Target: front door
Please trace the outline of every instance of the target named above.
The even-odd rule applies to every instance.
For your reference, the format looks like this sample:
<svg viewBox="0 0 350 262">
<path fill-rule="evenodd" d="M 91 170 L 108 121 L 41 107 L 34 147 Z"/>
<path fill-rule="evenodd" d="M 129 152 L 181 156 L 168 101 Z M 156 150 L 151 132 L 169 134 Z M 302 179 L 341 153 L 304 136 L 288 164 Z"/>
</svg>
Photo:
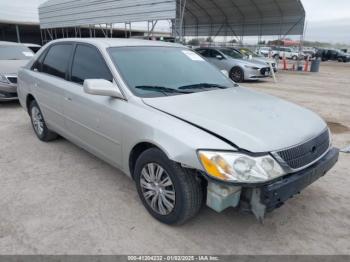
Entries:
<svg viewBox="0 0 350 262">
<path fill-rule="evenodd" d="M 86 94 L 83 89 L 83 83 L 85 79 L 105 79 L 112 82 L 113 77 L 103 58 L 98 49 L 93 46 L 82 44 L 77 44 L 73 58 L 70 73 L 70 81 L 66 86 L 63 104 L 65 119 L 65 125 L 72 139 L 88 150 L 113 164 L 120 167 L 122 162 L 121 125 L 122 118 L 119 109 L 124 106 L 126 101 L 109 97 Z"/>
</svg>

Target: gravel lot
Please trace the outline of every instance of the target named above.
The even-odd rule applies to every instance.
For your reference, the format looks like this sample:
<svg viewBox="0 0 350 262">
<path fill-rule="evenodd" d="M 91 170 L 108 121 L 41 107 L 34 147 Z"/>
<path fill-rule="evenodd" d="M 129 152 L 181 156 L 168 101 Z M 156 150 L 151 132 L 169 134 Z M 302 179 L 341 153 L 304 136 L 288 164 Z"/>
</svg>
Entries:
<svg viewBox="0 0 350 262">
<path fill-rule="evenodd" d="M 252 215 L 240 213 L 233 209 L 218 214 L 205 206 L 199 215 L 184 226 L 172 227 L 160 224 L 148 215 L 138 198 L 133 181 L 128 178 L 115 169 L 63 139 L 47 144 L 40 142 L 34 135 L 27 115 L 17 103 L 0 103 L 0 254 L 350 254 L 350 155 L 342 154 L 339 162 L 332 171 L 280 208 L 267 216 L 264 225 L 259 224 Z M 274 84 L 271 80 L 243 84 L 247 87 L 276 95 L 312 109 L 326 119 L 334 133 L 333 143 L 340 148 L 350 144 L 350 64 L 336 63 L 323 63 L 319 74 L 312 74 L 281 72 L 278 76 L 280 83 Z"/>
</svg>

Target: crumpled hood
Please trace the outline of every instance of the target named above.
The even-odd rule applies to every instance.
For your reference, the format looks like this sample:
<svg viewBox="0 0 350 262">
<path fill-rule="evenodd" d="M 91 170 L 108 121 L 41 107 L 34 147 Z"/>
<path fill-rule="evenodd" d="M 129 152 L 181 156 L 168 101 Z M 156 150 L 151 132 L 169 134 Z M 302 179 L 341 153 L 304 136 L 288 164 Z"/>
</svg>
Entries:
<svg viewBox="0 0 350 262">
<path fill-rule="evenodd" d="M 284 149 L 296 145 L 312 138 L 320 134 L 327 126 L 325 122 L 313 112 L 291 103 L 274 97 L 256 92 L 240 87 L 221 90 L 216 90 L 191 94 L 156 98 L 144 98 L 143 101 L 148 105 L 194 124 L 212 132 L 232 142 L 240 148 L 253 152 L 269 152 Z"/>
<path fill-rule="evenodd" d="M 13 74 L 17 74 L 18 70 L 23 66 L 24 66 L 31 60 L 0 60 L 0 73 Z"/>
</svg>

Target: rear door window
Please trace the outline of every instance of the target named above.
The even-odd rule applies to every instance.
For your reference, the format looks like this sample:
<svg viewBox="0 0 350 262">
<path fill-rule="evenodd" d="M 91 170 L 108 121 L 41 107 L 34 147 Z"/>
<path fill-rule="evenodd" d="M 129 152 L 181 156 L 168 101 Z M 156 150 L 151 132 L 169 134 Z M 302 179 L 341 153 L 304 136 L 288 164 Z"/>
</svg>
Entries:
<svg viewBox="0 0 350 262">
<path fill-rule="evenodd" d="M 69 61 L 71 56 L 72 49 L 72 45 L 70 44 L 58 44 L 53 46 L 49 49 L 42 66 L 42 70 L 43 72 L 57 77 L 64 78 L 66 77 L 66 74 L 68 70 Z"/>
<path fill-rule="evenodd" d="M 89 79 L 103 79 L 107 80 L 111 82 L 113 81 L 113 77 L 109 69 L 106 64 L 104 59 L 97 49 L 95 47 L 84 45 L 77 45 L 77 46 L 73 60 L 71 76 L 71 81 L 79 84 L 83 84 L 84 80 Z"/>
<path fill-rule="evenodd" d="M 195 51 L 199 52 L 198 53 L 205 57 L 210 57 L 210 50 L 206 49 L 200 49 Z"/>
</svg>

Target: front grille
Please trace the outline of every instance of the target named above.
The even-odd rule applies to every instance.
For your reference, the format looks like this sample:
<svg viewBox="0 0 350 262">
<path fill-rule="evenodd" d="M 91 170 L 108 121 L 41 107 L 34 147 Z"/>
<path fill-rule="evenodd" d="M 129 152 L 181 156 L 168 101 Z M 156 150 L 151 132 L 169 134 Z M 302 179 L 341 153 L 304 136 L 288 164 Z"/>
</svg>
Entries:
<svg viewBox="0 0 350 262">
<path fill-rule="evenodd" d="M 261 74 L 264 75 L 265 75 L 266 72 L 270 72 L 270 68 L 266 67 L 267 68 L 262 68 L 260 71 Z"/>
<path fill-rule="evenodd" d="M 7 78 L 11 83 L 16 84 L 17 84 L 17 77 L 7 77 Z"/>
<path fill-rule="evenodd" d="M 330 139 L 328 129 L 325 132 L 313 139 L 312 139 L 305 143 L 285 150 L 277 152 L 278 156 L 283 159 L 283 160 L 290 168 L 294 169 L 298 169 L 308 165 L 316 160 L 320 157 L 326 152 L 330 145 Z"/>
</svg>

